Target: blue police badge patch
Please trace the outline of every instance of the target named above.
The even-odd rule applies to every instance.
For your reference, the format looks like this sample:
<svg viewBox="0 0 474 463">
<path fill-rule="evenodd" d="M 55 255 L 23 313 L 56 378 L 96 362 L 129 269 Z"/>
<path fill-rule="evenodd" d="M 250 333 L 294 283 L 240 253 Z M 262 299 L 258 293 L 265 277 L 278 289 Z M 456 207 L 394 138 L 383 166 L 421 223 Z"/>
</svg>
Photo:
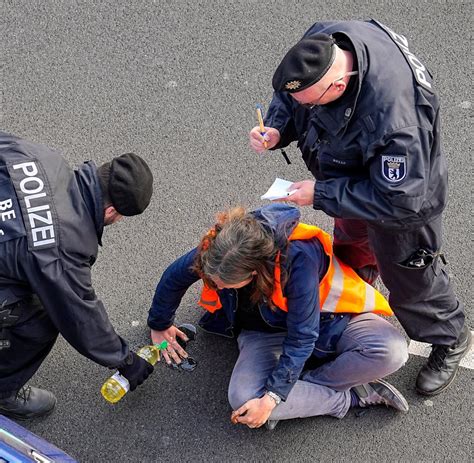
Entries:
<svg viewBox="0 0 474 463">
<path fill-rule="evenodd" d="M 396 155 L 382 155 L 382 174 L 384 178 L 390 182 L 394 183 L 402 181 L 406 177 L 407 169 L 407 163 L 406 156 Z"/>
</svg>

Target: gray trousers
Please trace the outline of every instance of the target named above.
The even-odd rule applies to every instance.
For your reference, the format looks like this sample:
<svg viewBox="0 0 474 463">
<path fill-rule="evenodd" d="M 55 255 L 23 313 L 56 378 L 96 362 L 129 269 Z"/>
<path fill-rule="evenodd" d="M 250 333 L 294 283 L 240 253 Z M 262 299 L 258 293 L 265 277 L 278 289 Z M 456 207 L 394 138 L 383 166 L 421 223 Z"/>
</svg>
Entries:
<svg viewBox="0 0 474 463">
<path fill-rule="evenodd" d="M 390 292 L 389 302 L 402 326 L 411 339 L 434 344 L 451 345 L 457 340 L 463 327 L 465 318 L 463 305 L 456 298 L 447 274 L 441 267 L 440 259 L 437 257 L 427 265 L 416 268 L 403 265 L 407 260 L 420 249 L 426 249 L 436 255 L 440 251 L 442 243 L 442 220 L 440 216 L 430 222 L 413 230 L 397 230 L 374 228 L 359 220 L 335 219 L 334 238 L 334 248 L 336 255 L 353 268 L 357 269 L 372 266 L 380 272 L 381 279 Z"/>
<path fill-rule="evenodd" d="M 286 401 L 279 404 L 272 412 L 270 419 L 279 420 L 324 415 L 328 415 L 340 418 L 344 417 L 351 405 L 350 388 L 389 375 L 404 365 L 408 358 L 407 345 L 405 339 L 397 329 L 384 319 L 374 314 L 361 314 L 353 317 L 347 326 L 336 346 L 336 358 L 313 370 L 305 371 L 290 392 Z M 228 392 L 228 396 L 231 407 L 235 410 L 249 400 L 264 395 L 266 380 L 277 364 L 282 351 L 282 343 L 287 333 L 271 333 L 243 330 L 238 337 L 239 355 L 231 376 Z"/>
</svg>

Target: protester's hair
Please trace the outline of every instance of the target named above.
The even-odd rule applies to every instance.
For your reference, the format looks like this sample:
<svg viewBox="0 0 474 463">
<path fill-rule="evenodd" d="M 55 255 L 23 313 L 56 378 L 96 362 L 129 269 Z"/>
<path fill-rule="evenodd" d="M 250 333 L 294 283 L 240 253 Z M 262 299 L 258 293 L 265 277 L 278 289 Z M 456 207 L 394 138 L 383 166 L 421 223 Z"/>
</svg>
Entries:
<svg viewBox="0 0 474 463">
<path fill-rule="evenodd" d="M 99 179 L 99 183 L 101 188 L 103 200 L 103 204 L 104 208 L 112 204 L 109 193 L 108 189 L 109 181 L 110 174 L 111 162 L 107 162 L 99 166 L 97 170 Z"/>
<path fill-rule="evenodd" d="M 274 287 L 275 260 L 280 251 L 280 264 L 284 261 L 286 249 L 279 249 L 270 230 L 266 228 L 241 206 L 217 215 L 217 221 L 214 227 L 202 238 L 193 266 L 193 270 L 198 273 L 209 288 L 217 289 L 210 276 L 218 276 L 224 283 L 231 284 L 240 283 L 250 278 L 254 277 L 254 288 L 250 298 L 253 303 L 257 303 L 263 300 L 271 307 L 275 307 L 271 299 Z M 287 274 L 281 265 L 281 284 L 283 289 L 286 280 Z M 255 271 L 256 275 L 251 274 Z"/>
</svg>

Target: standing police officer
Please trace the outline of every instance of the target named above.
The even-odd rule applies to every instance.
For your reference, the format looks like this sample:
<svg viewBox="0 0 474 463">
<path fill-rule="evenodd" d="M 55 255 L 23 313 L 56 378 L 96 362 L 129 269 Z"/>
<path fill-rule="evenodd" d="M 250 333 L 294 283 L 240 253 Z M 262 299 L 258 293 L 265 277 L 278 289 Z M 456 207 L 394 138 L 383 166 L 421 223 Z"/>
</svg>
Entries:
<svg viewBox="0 0 474 463">
<path fill-rule="evenodd" d="M 115 223 L 123 217 L 142 213 L 149 204 L 152 193 L 152 173 L 144 160 L 133 154 L 124 154 L 97 168 L 93 162 L 86 162 L 77 170 L 72 171 L 60 154 L 44 146 L 22 140 L 0 131 L 0 413 L 15 418 L 31 418 L 47 414 L 55 407 L 56 399 L 50 392 L 25 385 L 39 367 L 53 346 L 59 332 L 79 352 L 97 363 L 110 368 L 117 368 L 129 380 L 132 391 L 152 373 L 153 367 L 130 350 L 127 344 L 113 329 L 102 303 L 97 297 L 91 284 L 91 267 L 96 259 L 104 225 Z"/>
<path fill-rule="evenodd" d="M 281 148 L 296 140 L 305 162 L 317 181 L 298 182 L 290 188 L 298 190 L 287 199 L 299 205 L 311 205 L 335 218 L 335 252 L 369 282 L 374 282 L 379 272 L 390 293 L 390 303 L 410 339 L 433 343 L 431 355 L 419 373 L 416 382 L 417 391 L 426 395 L 438 394 L 453 381 L 461 359 L 470 348 L 471 334 L 466 324 L 463 307 L 455 296 L 446 274 L 439 266 L 441 243 L 441 215 L 446 203 L 447 175 L 445 160 L 440 145 L 440 126 L 439 103 L 429 71 L 410 50 L 406 38 L 372 19 L 367 22 L 355 21 L 316 23 L 284 57 L 273 77 L 274 95 L 265 120 L 265 134 L 256 126 L 250 133 L 251 146 L 257 151 Z"/>
</svg>

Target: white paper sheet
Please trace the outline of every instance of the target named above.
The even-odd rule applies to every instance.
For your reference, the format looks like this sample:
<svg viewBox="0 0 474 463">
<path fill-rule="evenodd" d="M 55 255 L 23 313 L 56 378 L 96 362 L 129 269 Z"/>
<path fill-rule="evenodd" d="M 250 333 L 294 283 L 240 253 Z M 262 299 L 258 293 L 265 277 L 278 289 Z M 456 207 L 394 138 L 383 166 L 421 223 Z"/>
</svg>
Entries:
<svg viewBox="0 0 474 463">
<path fill-rule="evenodd" d="M 297 190 L 288 191 L 289 187 L 294 183 L 289 181 L 278 178 L 276 178 L 272 185 L 265 194 L 261 196 L 261 200 L 269 200 L 284 199 L 293 194 Z"/>
</svg>

